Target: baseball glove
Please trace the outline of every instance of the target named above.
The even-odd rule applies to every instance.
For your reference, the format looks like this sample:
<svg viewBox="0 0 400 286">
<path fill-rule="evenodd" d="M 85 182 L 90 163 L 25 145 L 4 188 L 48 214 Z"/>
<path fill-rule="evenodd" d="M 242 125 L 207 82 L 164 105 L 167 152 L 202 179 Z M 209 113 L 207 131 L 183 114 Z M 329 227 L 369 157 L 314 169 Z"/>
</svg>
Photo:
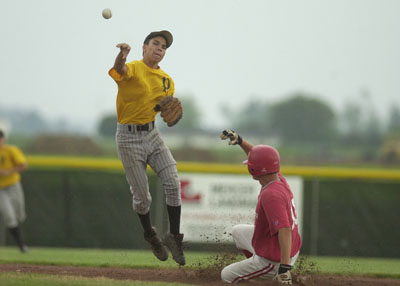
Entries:
<svg viewBox="0 0 400 286">
<path fill-rule="evenodd" d="M 160 111 L 161 113 L 160 114 L 163 119 L 167 124 L 170 128 L 171 127 L 178 123 L 181 118 L 182 118 L 183 114 L 183 110 L 182 105 L 179 99 L 175 97 L 171 96 L 166 96 L 153 108 L 156 112 Z"/>
<path fill-rule="evenodd" d="M 272 279 L 282 284 L 292 285 L 292 279 L 290 271 L 292 268 L 292 266 L 291 265 L 281 264 L 280 265 L 277 275 Z"/>
</svg>

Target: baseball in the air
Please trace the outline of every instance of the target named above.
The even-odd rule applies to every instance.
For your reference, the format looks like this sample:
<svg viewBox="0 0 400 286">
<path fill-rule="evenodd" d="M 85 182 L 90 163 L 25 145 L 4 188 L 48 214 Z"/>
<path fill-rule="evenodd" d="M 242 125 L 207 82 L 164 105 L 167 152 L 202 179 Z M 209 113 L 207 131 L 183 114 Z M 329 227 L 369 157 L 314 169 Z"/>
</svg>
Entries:
<svg viewBox="0 0 400 286">
<path fill-rule="evenodd" d="M 104 9 L 102 12 L 102 16 L 106 19 L 108 19 L 112 17 L 112 13 L 110 9 L 108 8 Z"/>
</svg>

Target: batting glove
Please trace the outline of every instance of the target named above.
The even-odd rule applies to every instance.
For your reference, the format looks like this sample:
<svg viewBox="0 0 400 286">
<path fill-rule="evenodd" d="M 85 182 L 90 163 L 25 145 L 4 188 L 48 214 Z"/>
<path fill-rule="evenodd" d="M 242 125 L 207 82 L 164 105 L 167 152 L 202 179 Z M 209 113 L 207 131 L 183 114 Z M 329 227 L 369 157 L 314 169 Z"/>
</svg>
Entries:
<svg viewBox="0 0 400 286">
<path fill-rule="evenodd" d="M 221 140 L 225 140 L 229 138 L 229 145 L 241 145 L 243 140 L 242 140 L 241 136 L 238 135 L 235 131 L 231 130 L 223 130 L 221 135 L 220 136 Z"/>
<path fill-rule="evenodd" d="M 284 264 L 280 264 L 279 268 L 278 273 L 273 279 L 281 284 L 290 285 L 292 284 L 292 280 L 290 271 L 292 268 L 292 266 L 290 265 Z"/>
</svg>

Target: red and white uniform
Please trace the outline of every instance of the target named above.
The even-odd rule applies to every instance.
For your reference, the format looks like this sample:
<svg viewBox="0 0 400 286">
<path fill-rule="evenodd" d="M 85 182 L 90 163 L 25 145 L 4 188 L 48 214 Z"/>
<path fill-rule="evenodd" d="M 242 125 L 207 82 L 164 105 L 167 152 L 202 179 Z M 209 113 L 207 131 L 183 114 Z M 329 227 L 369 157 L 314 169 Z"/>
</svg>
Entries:
<svg viewBox="0 0 400 286">
<path fill-rule="evenodd" d="M 222 270 L 221 275 L 222 280 L 231 283 L 236 283 L 242 280 L 249 280 L 255 278 L 259 278 L 272 279 L 278 271 L 281 253 L 278 238 L 278 231 L 282 228 L 292 228 L 292 234 L 291 259 L 290 264 L 293 265 L 297 259 L 301 245 L 301 238 L 298 230 L 297 219 L 293 195 L 287 182 L 283 176 L 279 173 L 279 180 L 270 183 L 263 187 L 259 195 L 256 210 L 256 215 L 254 225 L 236 225 L 232 231 L 232 236 L 235 243 L 238 248 L 243 250 L 248 259 L 229 265 Z"/>
</svg>

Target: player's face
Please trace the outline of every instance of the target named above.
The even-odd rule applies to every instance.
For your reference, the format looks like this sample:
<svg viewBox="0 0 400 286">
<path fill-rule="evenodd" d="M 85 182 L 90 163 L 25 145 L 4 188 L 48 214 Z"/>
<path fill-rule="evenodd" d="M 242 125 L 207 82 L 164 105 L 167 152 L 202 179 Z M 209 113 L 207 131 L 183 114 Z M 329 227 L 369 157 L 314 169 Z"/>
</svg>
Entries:
<svg viewBox="0 0 400 286">
<path fill-rule="evenodd" d="M 269 181 L 268 175 L 261 175 L 259 176 L 252 176 L 254 180 L 258 181 L 260 184 L 262 186 L 266 185 Z"/>
<path fill-rule="evenodd" d="M 167 47 L 166 46 L 166 41 L 163 37 L 160 36 L 153 38 L 150 40 L 148 45 L 146 44 L 143 45 L 143 57 L 148 60 L 152 62 L 156 62 L 159 63 L 163 58 L 166 52 Z"/>
<path fill-rule="evenodd" d="M 251 174 L 249 175 L 252 176 L 253 180 L 259 181 L 260 180 L 260 176 L 255 176 Z"/>
<path fill-rule="evenodd" d="M 262 186 L 262 184 L 260 176 L 252 176 L 254 180 L 259 181 L 259 182 Z"/>
<path fill-rule="evenodd" d="M 4 146 L 3 145 L 5 144 L 5 137 L 0 137 L 0 148 Z"/>
</svg>

